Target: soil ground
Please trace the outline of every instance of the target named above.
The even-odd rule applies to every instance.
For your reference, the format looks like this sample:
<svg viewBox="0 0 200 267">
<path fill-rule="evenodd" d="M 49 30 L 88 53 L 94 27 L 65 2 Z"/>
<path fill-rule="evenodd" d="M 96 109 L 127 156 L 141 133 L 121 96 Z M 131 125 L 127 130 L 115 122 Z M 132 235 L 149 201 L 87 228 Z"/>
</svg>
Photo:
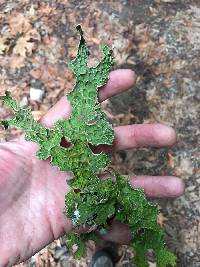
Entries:
<svg viewBox="0 0 200 267">
<path fill-rule="evenodd" d="M 3 94 L 7 88 L 24 106 L 31 105 L 35 119 L 39 119 L 54 103 L 71 88 L 74 81 L 72 74 L 68 69 L 66 64 L 75 55 L 78 41 L 78 37 L 74 27 L 80 22 L 86 34 L 86 38 L 92 52 L 91 64 L 95 63 L 95 59 L 99 57 L 98 46 L 101 41 L 114 46 L 115 68 L 132 68 L 138 75 L 136 86 L 125 93 L 115 97 L 105 103 L 104 107 L 114 125 L 121 125 L 146 122 L 160 122 L 175 127 L 178 136 L 177 145 L 169 149 L 148 149 L 144 148 L 116 153 L 113 157 L 113 164 L 124 174 L 141 174 L 164 175 L 170 174 L 182 177 L 186 185 L 185 195 L 175 200 L 158 200 L 161 210 L 160 221 L 166 231 L 166 243 L 178 257 L 178 267 L 200 267 L 200 122 L 200 1 L 168 0 L 146 0 L 92 1 L 53 0 L 49 1 L 23 0 L 0 0 L 0 93 Z M 92 255 L 96 248 L 92 243 L 88 245 L 88 257 L 80 261 L 74 261 L 60 239 L 54 242 L 20 266 L 88 266 Z M 126 245 L 118 248 L 121 258 L 118 266 L 133 266 L 130 260 L 132 253 Z M 20 134 L 20 130 L 11 130 L 8 132 L 0 131 L 0 137 L 2 141 L 10 139 Z M 44 91 L 44 97 L 39 101 L 33 100 L 30 96 L 30 88 Z M 4 118 L 11 114 L 5 107 L 0 106 L 0 117 Z"/>
</svg>

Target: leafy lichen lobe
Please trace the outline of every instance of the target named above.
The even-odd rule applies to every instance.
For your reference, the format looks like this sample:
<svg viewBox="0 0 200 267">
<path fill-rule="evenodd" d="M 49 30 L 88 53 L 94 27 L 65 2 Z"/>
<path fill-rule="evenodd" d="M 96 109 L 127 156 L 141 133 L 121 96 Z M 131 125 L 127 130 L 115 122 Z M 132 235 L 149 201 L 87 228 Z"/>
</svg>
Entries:
<svg viewBox="0 0 200 267">
<path fill-rule="evenodd" d="M 18 127 L 24 129 L 25 135 L 25 139 L 38 143 L 40 147 L 36 155 L 42 160 L 51 157 L 51 164 L 58 167 L 61 171 L 73 171 L 73 178 L 67 182 L 71 186 L 71 191 L 65 196 L 66 216 L 70 218 L 75 229 L 80 226 L 89 228 L 88 233 L 78 234 L 72 232 L 66 236 L 68 247 L 72 248 L 76 243 L 77 250 L 74 254 L 75 257 L 79 258 L 85 255 L 85 242 L 88 240 L 98 240 L 92 230 L 97 229 L 102 232 L 108 230 L 107 219 L 113 218 L 122 222 L 128 223 L 132 234 L 132 240 L 131 245 L 135 252 L 134 262 L 139 267 L 148 267 L 147 254 L 150 249 L 154 250 L 157 267 L 176 266 L 176 257 L 165 248 L 163 231 L 157 222 L 158 208 L 147 201 L 143 190 L 131 187 L 127 179 L 109 167 L 110 157 L 104 153 L 94 154 L 91 149 L 91 145 L 97 145 L 101 144 L 112 145 L 114 136 L 112 127 L 102 110 L 98 100 L 98 88 L 102 86 L 107 82 L 110 70 L 113 64 L 113 60 L 112 51 L 105 45 L 100 45 L 103 52 L 103 58 L 96 67 L 89 67 L 88 63 L 89 51 L 85 43 L 80 25 L 76 27 L 80 34 L 80 42 L 77 57 L 71 61 L 70 66 L 76 77 L 76 83 L 73 90 L 68 95 L 68 99 L 72 106 L 72 113 L 69 120 L 59 120 L 55 123 L 55 127 L 51 129 L 46 128 L 37 122 L 33 120 L 30 109 L 22 109 L 7 91 L 5 96 L 0 97 L 4 103 L 11 107 L 16 114 L 16 118 L 0 122 L 6 127 Z M 62 137 L 66 139 L 73 145 L 65 148 L 60 145 Z M 106 172 L 109 176 L 108 179 L 99 179 L 98 174 L 99 170 Z"/>
</svg>

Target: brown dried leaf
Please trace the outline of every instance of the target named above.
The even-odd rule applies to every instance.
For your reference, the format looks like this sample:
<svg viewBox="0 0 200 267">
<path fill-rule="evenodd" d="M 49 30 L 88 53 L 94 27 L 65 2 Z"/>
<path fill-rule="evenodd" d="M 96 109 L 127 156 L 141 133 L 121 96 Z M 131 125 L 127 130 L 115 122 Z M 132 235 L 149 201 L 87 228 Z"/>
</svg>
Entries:
<svg viewBox="0 0 200 267">
<path fill-rule="evenodd" d="M 34 29 L 26 33 L 26 35 L 20 37 L 17 41 L 16 45 L 13 50 L 13 54 L 18 55 L 19 55 L 25 58 L 27 52 L 30 56 L 32 54 L 33 50 L 35 47 L 35 42 L 33 41 L 40 41 L 41 39 L 39 33 Z"/>
<path fill-rule="evenodd" d="M 47 4 L 41 3 L 41 6 L 39 12 L 41 14 L 44 16 L 49 16 L 55 13 L 56 11 L 56 9 L 55 8 L 50 6 L 50 4 Z"/>
<path fill-rule="evenodd" d="M 5 43 L 7 39 L 3 37 L 1 38 L 0 39 L 0 55 L 3 55 L 6 51 L 8 47 L 7 43 L 6 45 Z"/>
<path fill-rule="evenodd" d="M 12 69 L 19 69 L 23 67 L 24 67 L 25 63 L 24 57 L 21 56 L 11 55 L 8 61 L 9 63 L 9 67 Z"/>
<path fill-rule="evenodd" d="M 30 71 L 30 75 L 34 78 L 36 79 L 40 79 L 41 75 L 41 70 L 39 69 L 34 69 Z"/>
<path fill-rule="evenodd" d="M 162 227 L 168 219 L 169 218 L 167 218 L 163 215 L 164 214 L 160 212 L 157 218 L 158 225 L 159 223 Z"/>
<path fill-rule="evenodd" d="M 173 154 L 168 153 L 168 164 L 170 167 L 170 168 L 174 169 L 175 165 L 175 158 L 171 155 Z"/>
<path fill-rule="evenodd" d="M 34 47 L 34 43 L 32 42 L 30 42 L 30 38 L 27 36 L 23 36 L 19 38 L 15 47 L 14 46 L 13 52 L 15 55 L 19 55 L 25 58 L 26 56 L 27 51 L 30 55 L 32 52 Z"/>
<path fill-rule="evenodd" d="M 18 33 L 25 33 L 29 31 L 32 27 L 31 23 L 30 23 L 29 19 L 21 14 L 17 14 L 17 16 L 13 16 L 10 20 L 9 22 L 10 30 L 11 34 L 16 35 Z"/>
<path fill-rule="evenodd" d="M 0 36 L 0 55 L 2 55 L 6 53 L 9 48 L 10 44 L 10 39 L 12 38 L 12 34 L 11 36 L 10 32 L 6 32 L 6 34 L 5 32 L 1 38 Z"/>
</svg>

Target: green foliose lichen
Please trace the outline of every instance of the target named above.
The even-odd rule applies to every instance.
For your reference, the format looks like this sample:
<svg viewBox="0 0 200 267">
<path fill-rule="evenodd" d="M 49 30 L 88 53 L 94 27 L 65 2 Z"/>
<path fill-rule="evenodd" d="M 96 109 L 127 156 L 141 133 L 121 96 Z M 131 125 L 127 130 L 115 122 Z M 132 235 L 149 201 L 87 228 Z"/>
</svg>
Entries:
<svg viewBox="0 0 200 267">
<path fill-rule="evenodd" d="M 128 223 L 132 234 L 132 240 L 131 244 L 135 253 L 134 261 L 137 267 L 148 267 L 149 265 L 146 259 L 147 254 L 150 249 L 154 251 L 157 267 L 176 266 L 176 257 L 165 248 L 163 231 L 157 222 L 158 208 L 154 205 L 147 201 L 143 190 L 134 188 L 129 184 L 128 180 L 109 167 L 110 157 L 104 153 L 94 154 L 91 149 L 91 145 L 105 144 L 112 145 L 114 137 L 112 125 L 108 121 L 98 102 L 98 88 L 102 86 L 107 82 L 110 70 L 113 64 L 113 60 L 112 51 L 105 45 L 100 45 L 104 56 L 96 67 L 88 67 L 88 61 L 89 51 L 85 43 L 80 25 L 76 27 L 80 34 L 80 42 L 77 57 L 71 61 L 70 66 L 76 77 L 76 83 L 73 90 L 67 96 L 73 108 L 71 116 L 68 120 L 59 120 L 55 123 L 55 127 L 51 129 L 46 128 L 32 118 L 30 109 L 21 108 L 8 92 L 0 98 L 6 104 L 15 112 L 15 118 L 1 122 L 4 127 L 16 127 L 24 129 L 26 141 L 30 140 L 39 144 L 39 148 L 37 155 L 41 161 L 51 157 L 51 164 L 58 167 L 61 171 L 73 171 L 73 178 L 67 182 L 71 186 L 71 191 L 67 193 L 65 199 L 66 211 L 65 215 L 71 219 L 75 229 L 79 227 L 87 227 L 88 231 L 85 233 L 79 234 L 72 232 L 66 235 L 67 242 L 67 246 L 72 249 L 76 248 L 74 252 L 74 257 L 79 258 L 85 256 L 85 241 L 90 240 L 98 240 L 92 229 L 97 229 L 104 231 L 109 229 L 107 222 L 109 218 Z M 62 137 L 69 140 L 72 145 L 65 148 L 60 145 Z M 98 174 L 99 170 L 107 172 L 109 178 L 105 179 L 99 179 Z"/>
</svg>

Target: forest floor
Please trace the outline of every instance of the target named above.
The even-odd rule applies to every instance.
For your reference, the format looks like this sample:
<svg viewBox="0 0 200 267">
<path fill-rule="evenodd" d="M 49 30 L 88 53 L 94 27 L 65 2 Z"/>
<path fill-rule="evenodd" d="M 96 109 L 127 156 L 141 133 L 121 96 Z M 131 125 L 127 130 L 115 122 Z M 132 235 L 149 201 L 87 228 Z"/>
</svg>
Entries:
<svg viewBox="0 0 200 267">
<path fill-rule="evenodd" d="M 75 30 L 75 26 L 80 23 L 83 28 L 87 42 L 92 52 L 91 64 L 94 64 L 99 56 L 98 47 L 100 41 L 114 47 L 115 68 L 132 68 L 138 75 L 136 86 L 125 93 L 114 97 L 104 105 L 107 113 L 114 125 L 121 125 L 146 122 L 159 122 L 175 127 L 178 136 L 176 146 L 169 149 L 135 149 L 116 153 L 113 157 L 113 164 L 124 174 L 176 175 L 181 177 L 187 186 L 184 196 L 174 200 L 158 200 L 161 211 L 159 220 L 166 232 L 166 242 L 169 247 L 178 257 L 178 267 L 200 267 L 200 116 L 200 1 L 168 0 L 142 0 L 96 1 L 48 0 L 44 1 L 34 0 L 0 0 L 0 95 L 9 88 L 13 96 L 24 106 L 31 105 L 34 118 L 38 119 L 68 91 L 72 88 L 74 81 L 73 76 L 66 63 L 75 56 L 79 37 Z M 93 243 L 88 244 L 88 256 L 80 261 L 74 261 L 64 246 L 64 242 L 61 238 L 39 252 L 25 263 L 17 266 L 25 266 L 77 266 L 81 267 L 88 266 L 96 247 Z M 118 248 L 121 259 L 117 266 L 132 267 L 131 261 L 132 253 L 127 246 L 122 246 Z M 6 131 L 0 130 L 0 141 L 9 140 L 21 133 L 18 129 Z M 0 119 L 10 116 L 10 111 L 0 104 Z M 151 267 L 156 265 L 151 262 Z"/>
</svg>

